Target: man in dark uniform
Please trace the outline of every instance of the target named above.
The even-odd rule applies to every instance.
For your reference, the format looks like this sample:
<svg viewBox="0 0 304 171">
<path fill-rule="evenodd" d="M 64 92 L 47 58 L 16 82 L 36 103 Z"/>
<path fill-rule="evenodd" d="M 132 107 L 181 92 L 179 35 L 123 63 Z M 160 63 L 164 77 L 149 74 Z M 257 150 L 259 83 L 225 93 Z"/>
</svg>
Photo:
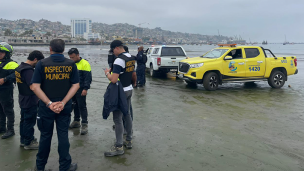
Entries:
<svg viewBox="0 0 304 171">
<path fill-rule="evenodd" d="M 144 86 L 146 81 L 145 78 L 145 73 L 147 58 L 144 53 L 143 48 L 144 50 L 143 46 L 140 46 L 138 49 L 138 53 L 136 57 L 137 63 L 137 67 L 136 72 L 138 84 L 137 84 L 139 87 Z"/>
<path fill-rule="evenodd" d="M 56 123 L 57 135 L 58 139 L 59 167 L 59 171 L 73 171 L 77 169 L 77 164 L 71 164 L 72 160 L 68 150 L 70 146 L 68 136 L 68 130 L 71 118 L 72 102 L 72 98 L 79 88 L 79 77 L 77 67 L 73 61 L 64 57 L 63 52 L 64 52 L 65 44 L 63 40 L 59 39 L 55 39 L 50 42 L 50 57 L 49 57 L 38 62 L 32 80 L 31 88 L 38 97 L 40 99 L 37 120 L 37 124 L 41 134 L 39 144 L 39 149 L 36 161 L 36 170 L 44 170 L 49 156 L 54 125 L 54 120 Z"/>
<path fill-rule="evenodd" d="M 116 57 L 113 66 L 112 70 L 113 74 L 110 74 L 111 69 L 106 69 L 105 72 L 106 77 L 113 83 L 115 83 L 119 80 L 122 84 L 125 93 L 127 98 L 128 108 L 130 111 L 130 106 L 133 87 L 132 86 L 132 76 L 137 74 L 134 72 L 135 64 L 135 57 L 131 56 L 129 53 L 125 52 L 122 42 L 118 40 L 114 40 L 110 45 L 111 51 Z M 127 135 L 126 136 L 126 141 L 123 142 L 123 134 L 124 130 L 123 121 L 123 113 L 119 110 L 115 110 L 113 113 L 113 118 L 115 125 L 116 142 L 114 146 L 108 151 L 103 154 L 106 156 L 115 156 L 124 154 L 123 144 L 129 149 L 133 148 L 132 147 L 132 120 L 130 114 L 124 115 L 124 118 Z"/>
<path fill-rule="evenodd" d="M 23 62 L 16 68 L 15 72 L 19 93 L 19 103 L 21 110 L 20 115 L 21 113 L 20 126 L 20 140 L 21 146 L 28 150 L 38 150 L 39 145 L 36 138 L 34 136 L 34 127 L 36 123 L 37 112 L 38 104 L 38 98 L 30 88 L 31 81 L 34 71 L 35 66 L 39 60 L 44 59 L 43 55 L 40 51 L 36 51 L 31 52 L 28 57 L 26 62 L 24 64 Z"/>
<path fill-rule="evenodd" d="M 1 42 L 0 45 L 0 133 L 4 133 L 6 134 L 2 135 L 2 139 L 6 139 L 15 135 L 14 126 L 14 122 L 15 118 L 14 109 L 13 90 L 14 86 L 13 83 L 15 83 L 15 75 L 14 71 L 18 66 L 18 64 L 11 59 L 11 58 L 13 51 L 13 47 L 5 42 Z M 7 120 L 7 125 L 6 122 L 6 118 Z"/>
<path fill-rule="evenodd" d="M 77 92 L 73 98 L 72 97 L 74 112 L 74 121 L 71 123 L 70 128 L 79 128 L 80 126 L 80 117 L 82 118 L 81 125 L 81 135 L 84 135 L 88 133 L 88 118 L 87 120 L 88 115 L 86 103 L 86 100 L 87 92 L 90 87 L 92 80 L 91 66 L 90 66 L 89 62 L 79 56 L 79 52 L 77 48 L 71 48 L 68 52 L 69 58 L 75 62 L 79 72 L 80 86 L 79 90 Z"/>
</svg>

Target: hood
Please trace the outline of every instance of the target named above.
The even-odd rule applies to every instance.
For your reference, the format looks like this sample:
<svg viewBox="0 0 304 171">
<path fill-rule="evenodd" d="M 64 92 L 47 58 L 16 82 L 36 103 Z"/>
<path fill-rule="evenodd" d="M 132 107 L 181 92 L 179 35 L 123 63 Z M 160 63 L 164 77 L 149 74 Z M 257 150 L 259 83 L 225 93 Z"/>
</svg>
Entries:
<svg viewBox="0 0 304 171">
<path fill-rule="evenodd" d="M 199 63 L 212 62 L 217 60 L 219 58 L 214 59 L 208 58 L 199 57 L 196 57 L 192 58 L 186 59 L 179 61 L 182 62 L 192 64 Z"/>
</svg>

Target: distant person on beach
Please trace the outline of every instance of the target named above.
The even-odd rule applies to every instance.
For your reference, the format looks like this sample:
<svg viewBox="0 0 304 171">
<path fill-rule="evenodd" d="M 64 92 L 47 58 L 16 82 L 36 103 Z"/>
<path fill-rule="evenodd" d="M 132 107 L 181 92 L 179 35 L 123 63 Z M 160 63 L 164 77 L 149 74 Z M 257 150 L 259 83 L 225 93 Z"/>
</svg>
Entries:
<svg viewBox="0 0 304 171">
<path fill-rule="evenodd" d="M 50 42 L 50 57 L 42 60 L 37 63 L 31 83 L 32 83 L 31 88 L 40 100 L 39 103 L 39 107 L 37 119 L 37 124 L 41 133 L 40 136 L 39 148 L 36 160 L 36 165 L 35 170 L 43 171 L 47 163 L 51 147 L 52 135 L 53 137 L 54 122 L 56 122 L 57 135 L 58 139 L 59 167 L 59 171 L 75 171 L 77 168 L 77 164 L 72 164 L 72 160 L 69 151 L 70 146 L 69 142 L 68 133 L 69 125 L 71 120 L 72 102 L 72 98 L 79 88 L 79 77 L 77 67 L 74 61 L 65 58 L 63 54 L 65 46 L 65 42 L 60 39 L 55 39 Z"/>
<path fill-rule="evenodd" d="M 74 112 L 74 121 L 71 123 L 70 128 L 78 128 L 81 126 L 81 135 L 86 135 L 88 132 L 88 113 L 86 104 L 86 100 L 88 89 L 90 89 L 90 85 L 92 81 L 92 77 L 91 68 L 89 62 L 79 56 L 79 52 L 77 48 L 71 48 L 68 52 L 68 54 L 71 60 L 73 60 L 76 64 L 79 73 L 80 87 L 79 89 L 73 98 L 72 97 Z M 80 124 L 80 116 L 81 118 L 81 125 Z"/>
<path fill-rule="evenodd" d="M 112 71 L 112 75 L 109 68 L 104 70 L 106 76 L 112 83 L 116 83 L 119 79 L 123 87 L 124 92 L 126 95 L 127 101 L 127 105 L 128 103 L 127 109 L 130 110 L 130 106 L 132 94 L 133 87 L 132 86 L 132 78 L 133 74 L 137 74 L 134 72 L 135 64 L 135 57 L 133 57 L 128 53 L 124 50 L 124 44 L 119 40 L 114 40 L 110 45 L 110 50 L 116 57 L 113 66 Z M 124 154 L 124 150 L 123 145 L 125 145 L 127 149 L 132 149 L 132 120 L 129 112 L 123 116 L 123 113 L 119 110 L 114 110 L 113 113 L 113 118 L 115 125 L 115 129 L 116 141 L 114 146 L 108 151 L 103 154 L 106 156 L 115 156 Z M 123 136 L 124 130 L 123 121 L 123 117 L 124 117 L 126 133 L 127 133 L 126 137 L 126 141 L 123 142 Z"/>
<path fill-rule="evenodd" d="M 136 57 L 137 63 L 136 76 L 137 74 L 137 85 L 140 87 L 144 86 L 146 82 L 145 75 L 145 71 L 146 67 L 147 57 L 144 53 L 144 48 L 145 47 L 142 46 L 138 47 L 138 53 Z"/>
<path fill-rule="evenodd" d="M 36 125 L 36 121 L 38 105 L 38 98 L 30 88 L 31 82 L 32 77 L 34 72 L 34 69 L 37 63 L 44 58 L 43 54 L 39 51 L 35 50 L 35 51 L 31 52 L 28 57 L 26 62 L 22 62 L 15 70 L 16 80 L 18 86 L 19 94 L 19 105 L 21 109 L 20 114 L 21 114 L 20 125 L 20 146 L 27 150 L 38 150 L 39 144 L 34 136 L 34 130 L 35 132 L 34 126 Z"/>
<path fill-rule="evenodd" d="M 15 70 L 18 66 L 18 64 L 11 59 L 11 58 L 13 51 L 13 47 L 7 43 L 5 42 L 1 42 L 0 45 L 0 134 L 4 133 L 1 138 L 6 139 L 15 135 L 14 126 L 15 116 L 14 112 L 14 108 L 13 91 L 15 80 Z"/>
</svg>

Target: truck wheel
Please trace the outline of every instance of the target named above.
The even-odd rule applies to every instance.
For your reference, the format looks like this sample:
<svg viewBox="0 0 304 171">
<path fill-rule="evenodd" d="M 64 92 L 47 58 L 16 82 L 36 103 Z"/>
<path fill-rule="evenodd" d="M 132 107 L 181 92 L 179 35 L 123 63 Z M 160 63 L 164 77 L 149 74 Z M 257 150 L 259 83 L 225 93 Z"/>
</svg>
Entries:
<svg viewBox="0 0 304 171">
<path fill-rule="evenodd" d="M 155 77 L 156 76 L 156 72 L 157 71 L 153 70 L 153 64 L 151 64 L 150 67 L 150 75 L 151 77 Z"/>
<path fill-rule="evenodd" d="M 205 89 L 209 91 L 213 91 L 217 89 L 218 87 L 219 81 L 218 76 L 219 75 L 214 72 L 210 72 L 206 74 L 203 79 L 203 85 Z"/>
<path fill-rule="evenodd" d="M 268 84 L 273 88 L 281 88 L 285 83 L 286 77 L 281 71 L 277 70 L 275 72 L 274 70 L 268 79 Z"/>
</svg>

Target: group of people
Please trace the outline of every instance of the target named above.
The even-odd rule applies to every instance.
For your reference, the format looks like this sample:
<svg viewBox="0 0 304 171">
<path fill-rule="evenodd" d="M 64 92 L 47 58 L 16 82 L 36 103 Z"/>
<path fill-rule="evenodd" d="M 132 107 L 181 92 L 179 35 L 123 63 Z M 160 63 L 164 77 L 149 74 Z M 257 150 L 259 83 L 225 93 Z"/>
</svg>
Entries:
<svg viewBox="0 0 304 171">
<path fill-rule="evenodd" d="M 68 128 L 81 128 L 81 135 L 86 135 L 88 132 L 88 113 L 86 105 L 86 97 L 92 81 L 91 67 L 88 61 L 80 57 L 79 52 L 77 48 L 71 48 L 68 52 L 70 59 L 64 57 L 63 53 L 65 49 L 65 42 L 60 39 L 55 39 L 50 42 L 50 56 L 46 58 L 41 52 L 36 50 L 30 53 L 26 61 L 19 65 L 11 59 L 13 51 L 13 47 L 5 42 L 0 43 L 0 131 L 2 139 L 6 139 L 15 135 L 14 126 L 14 118 L 15 120 L 13 93 L 14 83 L 16 82 L 18 86 L 19 96 L 19 104 L 21 109 L 20 130 L 20 146 L 28 150 L 33 150 L 38 149 L 35 170 L 44 170 L 49 156 L 54 126 L 55 121 L 58 139 L 59 167 L 59 171 L 65 171 L 69 170 L 73 171 L 77 169 L 77 164 L 73 163 L 69 151 L 69 147 Z M 108 151 L 103 154 L 106 156 L 115 156 L 124 154 L 124 146 L 130 150 L 132 147 L 132 128 L 133 114 L 131 118 L 131 99 L 133 87 L 145 85 L 145 73 L 142 66 L 146 60 L 143 51 L 143 47 L 139 47 L 137 56 L 132 56 L 124 49 L 128 48 L 120 40 L 114 40 L 110 45 L 110 51 L 113 63 L 109 64 L 111 69 L 105 69 L 104 72 L 110 83 L 108 87 L 113 86 L 121 87 L 122 91 L 121 96 L 125 102 L 124 109 L 118 108 L 113 108 L 113 117 L 116 140 L 115 145 Z M 34 127 L 36 123 L 40 132 L 39 144 L 34 135 Z M 113 91 L 107 90 L 106 93 L 110 93 L 108 97 L 114 96 Z M 71 125 L 71 113 L 74 109 L 74 119 Z M 122 138 L 125 131 L 126 137 L 125 142 Z M 135 73 L 135 64 L 137 60 L 137 69 Z"/>
</svg>

